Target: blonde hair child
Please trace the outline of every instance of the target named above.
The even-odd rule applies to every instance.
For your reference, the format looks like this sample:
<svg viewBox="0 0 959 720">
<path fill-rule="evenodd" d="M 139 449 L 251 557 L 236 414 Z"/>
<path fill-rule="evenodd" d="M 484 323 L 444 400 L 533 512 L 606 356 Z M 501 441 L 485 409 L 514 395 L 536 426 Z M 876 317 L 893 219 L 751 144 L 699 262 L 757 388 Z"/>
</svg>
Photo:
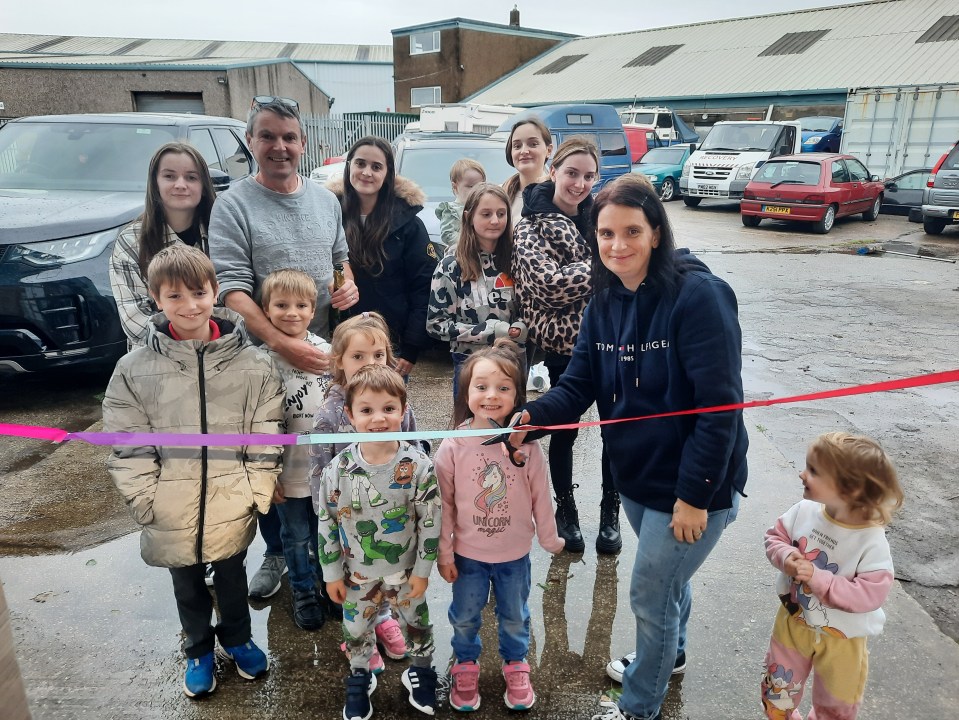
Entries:
<svg viewBox="0 0 959 720">
<path fill-rule="evenodd" d="M 476 185 L 486 182 L 486 174 L 482 165 L 476 160 L 469 158 L 461 158 L 453 163 L 450 172 L 451 187 L 453 194 L 453 200 L 440 202 L 435 211 L 436 216 L 440 221 L 440 232 L 441 240 L 448 249 L 454 247 L 460 234 L 464 206 L 471 191 Z"/>
<path fill-rule="evenodd" d="M 356 432 L 346 410 L 346 386 L 359 370 L 368 365 L 394 366 L 395 360 L 385 319 L 377 312 L 365 312 L 341 322 L 334 331 L 331 344 L 331 359 L 332 379 L 326 398 L 315 414 L 313 432 L 325 434 Z M 388 657 L 398 661 L 406 656 L 406 642 L 398 622 L 393 617 L 389 602 L 384 600 L 381 605 L 375 629 L 376 638 Z M 310 481 L 314 511 L 320 513 L 320 479 L 323 471 L 337 454 L 349 447 L 350 443 L 328 442 L 310 445 L 311 462 Z M 412 408 L 407 402 L 401 427 L 401 431 L 416 431 L 416 423 Z M 369 661 L 372 673 L 382 672 L 385 666 L 381 654 L 377 650 Z M 430 445 L 423 443 L 427 453 Z"/>
<path fill-rule="evenodd" d="M 880 634 L 886 617 L 881 608 L 894 582 L 893 564 L 884 528 L 904 498 L 893 464 L 877 442 L 869 438 L 836 431 L 819 436 L 808 448 L 804 470 L 800 473 L 804 499 L 788 510 L 764 535 L 767 558 L 781 573 L 776 586 L 781 603 L 773 628 L 761 686 L 762 704 L 770 720 L 791 720 L 802 699 L 806 678 L 815 669 L 813 708 L 817 717 L 855 719 L 861 704 L 868 670 L 867 637 Z"/>
</svg>

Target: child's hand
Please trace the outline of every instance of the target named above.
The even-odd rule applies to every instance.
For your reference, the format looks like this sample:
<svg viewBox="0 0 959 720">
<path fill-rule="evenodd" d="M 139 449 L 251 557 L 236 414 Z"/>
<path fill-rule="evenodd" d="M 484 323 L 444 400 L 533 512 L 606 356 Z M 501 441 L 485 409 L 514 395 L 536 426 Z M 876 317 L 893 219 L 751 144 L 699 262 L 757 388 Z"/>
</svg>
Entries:
<svg viewBox="0 0 959 720">
<path fill-rule="evenodd" d="M 814 573 L 815 568 L 811 561 L 803 559 L 799 559 L 796 564 L 796 568 L 793 576 L 798 583 L 806 583 L 810 581 Z"/>
<path fill-rule="evenodd" d="M 346 586 L 344 581 L 342 579 L 325 583 L 328 597 L 336 603 L 342 605 L 346 598 Z"/>
<path fill-rule="evenodd" d="M 281 504 L 285 503 L 285 496 L 281 482 L 276 482 L 274 489 L 272 500 L 272 504 Z"/>
<path fill-rule="evenodd" d="M 423 598 L 429 582 L 428 578 L 412 575 L 411 574 L 409 581 L 411 592 L 406 596 L 410 599 Z"/>
<path fill-rule="evenodd" d="M 444 580 L 451 584 L 458 578 L 458 572 L 454 563 L 450 563 L 448 564 L 438 564 L 438 568 L 441 576 Z"/>
<path fill-rule="evenodd" d="M 798 553 L 793 553 L 784 560 L 783 567 L 784 573 L 791 577 L 795 576 L 797 569 L 797 563 L 804 558 Z"/>
</svg>

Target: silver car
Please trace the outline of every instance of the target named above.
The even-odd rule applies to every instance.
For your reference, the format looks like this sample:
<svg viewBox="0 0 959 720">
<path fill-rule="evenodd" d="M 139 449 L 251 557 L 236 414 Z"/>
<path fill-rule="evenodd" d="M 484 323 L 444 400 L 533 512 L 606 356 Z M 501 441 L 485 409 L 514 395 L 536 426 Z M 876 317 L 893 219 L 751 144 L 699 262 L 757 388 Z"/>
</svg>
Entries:
<svg viewBox="0 0 959 720">
<path fill-rule="evenodd" d="M 435 211 L 440 202 L 453 200 L 453 196 L 449 174 L 454 162 L 462 158 L 470 158 L 479 162 L 484 168 L 488 182 L 500 184 L 516 172 L 507 162 L 505 152 L 506 144 L 504 139 L 493 139 L 483 135 L 437 132 L 423 133 L 406 133 L 398 137 L 393 144 L 396 161 L 396 173 L 412 180 L 419 185 L 428 198 L 424 208 L 419 214 L 429 232 L 431 240 L 439 247 L 445 247 L 440 238 L 440 221 L 436 216 Z"/>
<path fill-rule="evenodd" d="M 936 171 L 932 174 L 923 195 L 922 215 L 925 232 L 931 235 L 940 235 L 948 224 L 959 224 L 959 142 L 956 142 Z"/>
</svg>

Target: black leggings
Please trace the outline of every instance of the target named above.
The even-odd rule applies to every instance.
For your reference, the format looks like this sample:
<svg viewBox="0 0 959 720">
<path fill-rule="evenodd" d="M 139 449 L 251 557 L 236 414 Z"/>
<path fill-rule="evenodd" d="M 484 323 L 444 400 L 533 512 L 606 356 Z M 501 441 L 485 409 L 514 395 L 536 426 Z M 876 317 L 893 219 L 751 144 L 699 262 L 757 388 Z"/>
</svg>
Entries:
<svg viewBox="0 0 959 720">
<path fill-rule="evenodd" d="M 572 491 L 573 479 L 573 447 L 579 430 L 561 430 L 550 433 L 548 460 L 554 493 L 558 497 Z M 544 361 L 549 377 L 551 387 L 555 387 L 571 360 L 570 356 L 547 352 Z M 614 490 L 606 448 L 604 443 L 601 462 L 602 488 L 604 493 Z"/>
</svg>

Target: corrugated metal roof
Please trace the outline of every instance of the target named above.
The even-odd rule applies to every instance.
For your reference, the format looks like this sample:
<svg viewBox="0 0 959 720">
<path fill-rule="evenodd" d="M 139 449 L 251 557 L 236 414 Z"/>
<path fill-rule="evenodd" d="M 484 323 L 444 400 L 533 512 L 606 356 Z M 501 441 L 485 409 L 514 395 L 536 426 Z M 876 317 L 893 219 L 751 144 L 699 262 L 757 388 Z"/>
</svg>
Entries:
<svg viewBox="0 0 959 720">
<path fill-rule="evenodd" d="M 955 14 L 956 0 L 875 0 L 851 5 L 600 36 L 570 40 L 528 63 L 516 72 L 467 99 L 471 102 L 496 104 L 533 105 L 556 102 L 620 102 L 638 98 L 674 98 L 785 94 L 874 86 L 933 84 L 959 81 L 959 41 L 920 43 L 915 42 L 943 16 Z M 761 56 L 762 52 L 787 33 L 822 31 L 829 31 L 801 54 Z M 654 66 L 624 67 L 649 48 L 670 45 L 683 46 Z M 556 74 L 536 74 L 561 56 L 586 54 L 584 58 Z"/>
<path fill-rule="evenodd" d="M 9 54 L 37 53 L 34 62 L 41 62 L 46 59 L 55 64 L 64 62 L 62 56 L 78 57 L 82 56 L 99 57 L 112 56 L 121 62 L 136 64 L 144 62 L 144 58 L 165 58 L 177 61 L 196 57 L 228 59 L 233 63 L 244 60 L 269 60 L 283 57 L 320 62 L 392 63 L 393 54 L 392 45 L 373 45 L 195 40 L 175 39 L 107 38 L 75 36 L 37 35 L 0 33 L 0 62 L 11 59 Z"/>
<path fill-rule="evenodd" d="M 28 54 L 10 54 L 0 53 L 0 67 L 22 66 L 35 67 L 57 67 L 100 68 L 107 67 L 120 69 L 125 68 L 162 67 L 179 68 L 222 69 L 245 67 L 262 64 L 273 64 L 288 61 L 281 58 L 253 59 L 247 58 L 222 58 L 218 57 L 196 58 L 173 58 L 149 55 L 134 57 L 107 55 L 70 55 L 56 56 Z"/>
</svg>

